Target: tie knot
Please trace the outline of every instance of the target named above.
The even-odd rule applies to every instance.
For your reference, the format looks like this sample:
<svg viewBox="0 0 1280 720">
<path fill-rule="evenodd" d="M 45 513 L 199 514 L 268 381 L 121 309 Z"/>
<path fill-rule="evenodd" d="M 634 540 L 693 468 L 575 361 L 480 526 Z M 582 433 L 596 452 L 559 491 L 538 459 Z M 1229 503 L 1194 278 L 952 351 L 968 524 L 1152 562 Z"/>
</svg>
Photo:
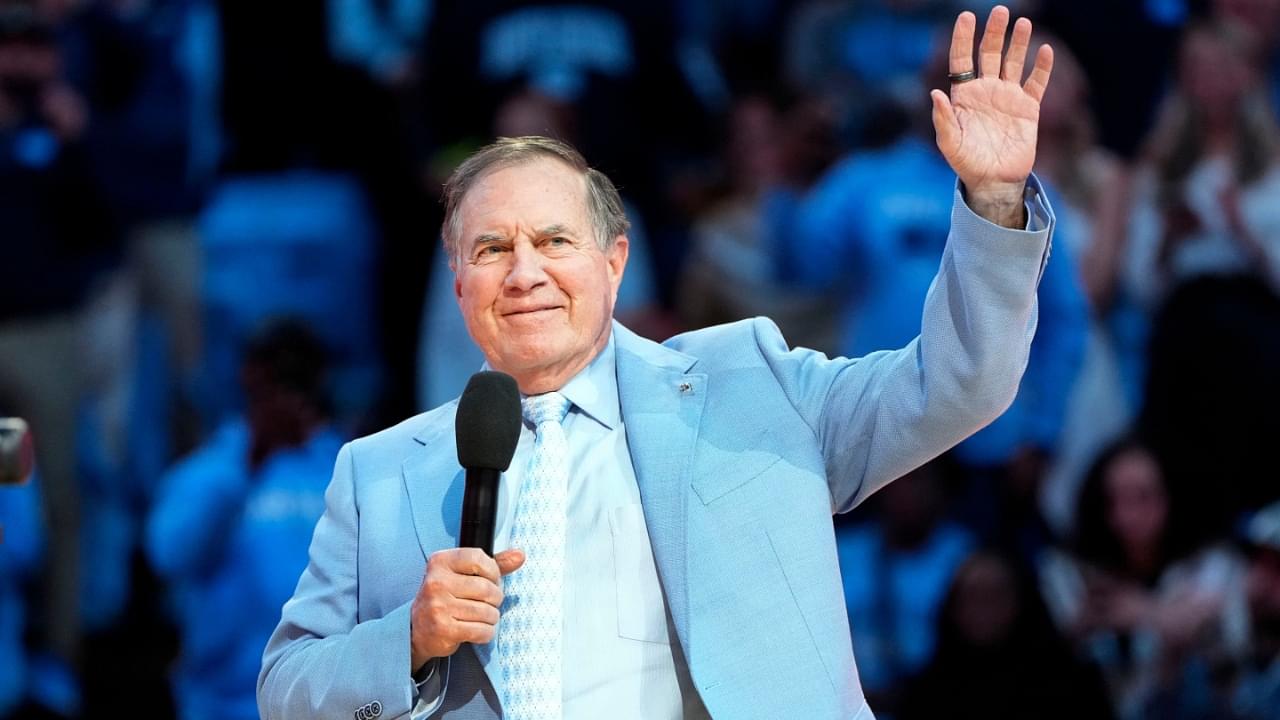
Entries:
<svg viewBox="0 0 1280 720">
<path fill-rule="evenodd" d="M 571 403 L 566 397 L 556 391 L 523 398 L 522 407 L 524 417 L 536 427 L 545 422 L 561 423 L 569 410 Z"/>
</svg>

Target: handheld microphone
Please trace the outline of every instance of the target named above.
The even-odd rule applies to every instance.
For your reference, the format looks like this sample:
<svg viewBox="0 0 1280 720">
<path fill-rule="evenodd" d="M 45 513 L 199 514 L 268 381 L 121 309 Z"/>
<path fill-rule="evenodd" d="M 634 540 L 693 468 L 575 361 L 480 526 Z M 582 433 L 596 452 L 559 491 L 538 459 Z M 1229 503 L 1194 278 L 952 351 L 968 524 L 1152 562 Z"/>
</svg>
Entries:
<svg viewBox="0 0 1280 720">
<path fill-rule="evenodd" d="M 34 463 L 34 452 L 32 440 L 26 422 L 20 418 L 0 418 L 0 485 L 23 484 L 31 475 Z"/>
<path fill-rule="evenodd" d="M 486 371 L 472 376 L 460 398 L 455 421 L 457 451 L 459 463 L 466 471 L 458 547 L 478 547 L 492 556 L 499 476 L 509 467 L 519 439 L 521 420 L 520 396 L 516 381 L 508 374 Z"/>
</svg>

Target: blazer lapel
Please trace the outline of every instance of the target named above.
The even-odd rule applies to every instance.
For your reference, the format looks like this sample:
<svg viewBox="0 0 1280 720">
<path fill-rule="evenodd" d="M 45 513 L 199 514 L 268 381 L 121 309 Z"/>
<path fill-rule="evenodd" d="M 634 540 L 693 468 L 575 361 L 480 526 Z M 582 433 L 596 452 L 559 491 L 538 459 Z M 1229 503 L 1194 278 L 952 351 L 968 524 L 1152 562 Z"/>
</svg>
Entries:
<svg viewBox="0 0 1280 720">
<path fill-rule="evenodd" d="M 454 431 L 454 408 L 446 406 L 437 411 L 439 415 L 413 438 L 423 446 L 402 462 L 402 475 L 416 533 L 424 558 L 434 551 L 456 545 L 465 477 L 456 459 Z"/>
<path fill-rule="evenodd" d="M 706 395 L 706 375 L 687 372 L 697 361 L 682 353 L 643 339 L 616 323 L 614 328 L 619 399 L 628 445 L 642 500 L 647 529 L 669 608 L 687 657 L 688 620 L 686 586 L 686 506 L 689 483 L 688 475 Z"/>
<path fill-rule="evenodd" d="M 420 432 L 414 438 L 424 446 L 402 463 L 402 475 L 413 521 L 424 559 L 438 549 L 456 547 L 465 482 L 465 473 L 457 463 L 454 417 L 455 408 L 452 404 L 435 411 L 444 415 Z M 502 697 L 503 682 L 500 665 L 492 652 L 492 643 L 471 646 L 498 696 Z M 458 652 L 468 652 L 464 646 Z"/>
</svg>

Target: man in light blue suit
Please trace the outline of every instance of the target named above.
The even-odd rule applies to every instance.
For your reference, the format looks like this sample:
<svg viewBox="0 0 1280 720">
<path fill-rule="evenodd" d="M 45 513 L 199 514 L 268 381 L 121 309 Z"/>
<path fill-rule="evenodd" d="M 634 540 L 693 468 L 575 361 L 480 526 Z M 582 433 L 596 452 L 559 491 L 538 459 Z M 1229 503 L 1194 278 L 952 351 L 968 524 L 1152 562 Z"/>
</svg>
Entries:
<svg viewBox="0 0 1280 720">
<path fill-rule="evenodd" d="M 460 718 L 873 718 L 857 682 L 829 515 L 850 509 L 880 487 L 947 449 L 999 415 L 1015 394 L 1036 322 L 1035 291 L 1049 251 L 1052 215 L 1031 173 L 1039 104 L 1053 63 L 1049 48 L 1040 48 L 1027 81 L 1021 83 L 1031 24 L 1020 19 L 1004 56 L 1008 11 L 999 6 L 989 18 L 974 68 L 975 17 L 962 13 L 953 32 L 951 93 L 932 92 L 939 148 L 959 177 L 951 236 L 924 312 L 921 335 L 904 349 L 851 360 L 788 347 L 772 323 L 761 318 L 684 334 L 661 345 L 642 340 L 611 319 L 627 256 L 626 220 L 613 185 L 569 147 L 545 138 L 504 139 L 464 161 L 446 187 L 445 245 L 454 263 L 458 305 L 489 367 L 514 376 L 530 413 L 497 500 L 494 556 L 456 546 L 464 479 L 454 449 L 455 402 L 343 447 L 311 547 L 310 562 L 265 652 L 258 697 L 263 718 L 439 717 Z M 553 418 L 532 414 L 549 399 L 561 405 Z"/>
</svg>

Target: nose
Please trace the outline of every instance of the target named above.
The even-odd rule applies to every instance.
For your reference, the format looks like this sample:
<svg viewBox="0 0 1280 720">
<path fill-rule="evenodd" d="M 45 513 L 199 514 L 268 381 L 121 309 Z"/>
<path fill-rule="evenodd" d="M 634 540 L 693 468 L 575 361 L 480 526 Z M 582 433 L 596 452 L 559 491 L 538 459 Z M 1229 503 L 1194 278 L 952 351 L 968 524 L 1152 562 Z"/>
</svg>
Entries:
<svg viewBox="0 0 1280 720">
<path fill-rule="evenodd" d="M 504 286 L 506 290 L 523 293 L 532 290 L 547 281 L 548 277 L 543 266 L 544 258 L 528 243 L 516 243 L 512 252 L 512 264 L 505 280 Z"/>
</svg>

